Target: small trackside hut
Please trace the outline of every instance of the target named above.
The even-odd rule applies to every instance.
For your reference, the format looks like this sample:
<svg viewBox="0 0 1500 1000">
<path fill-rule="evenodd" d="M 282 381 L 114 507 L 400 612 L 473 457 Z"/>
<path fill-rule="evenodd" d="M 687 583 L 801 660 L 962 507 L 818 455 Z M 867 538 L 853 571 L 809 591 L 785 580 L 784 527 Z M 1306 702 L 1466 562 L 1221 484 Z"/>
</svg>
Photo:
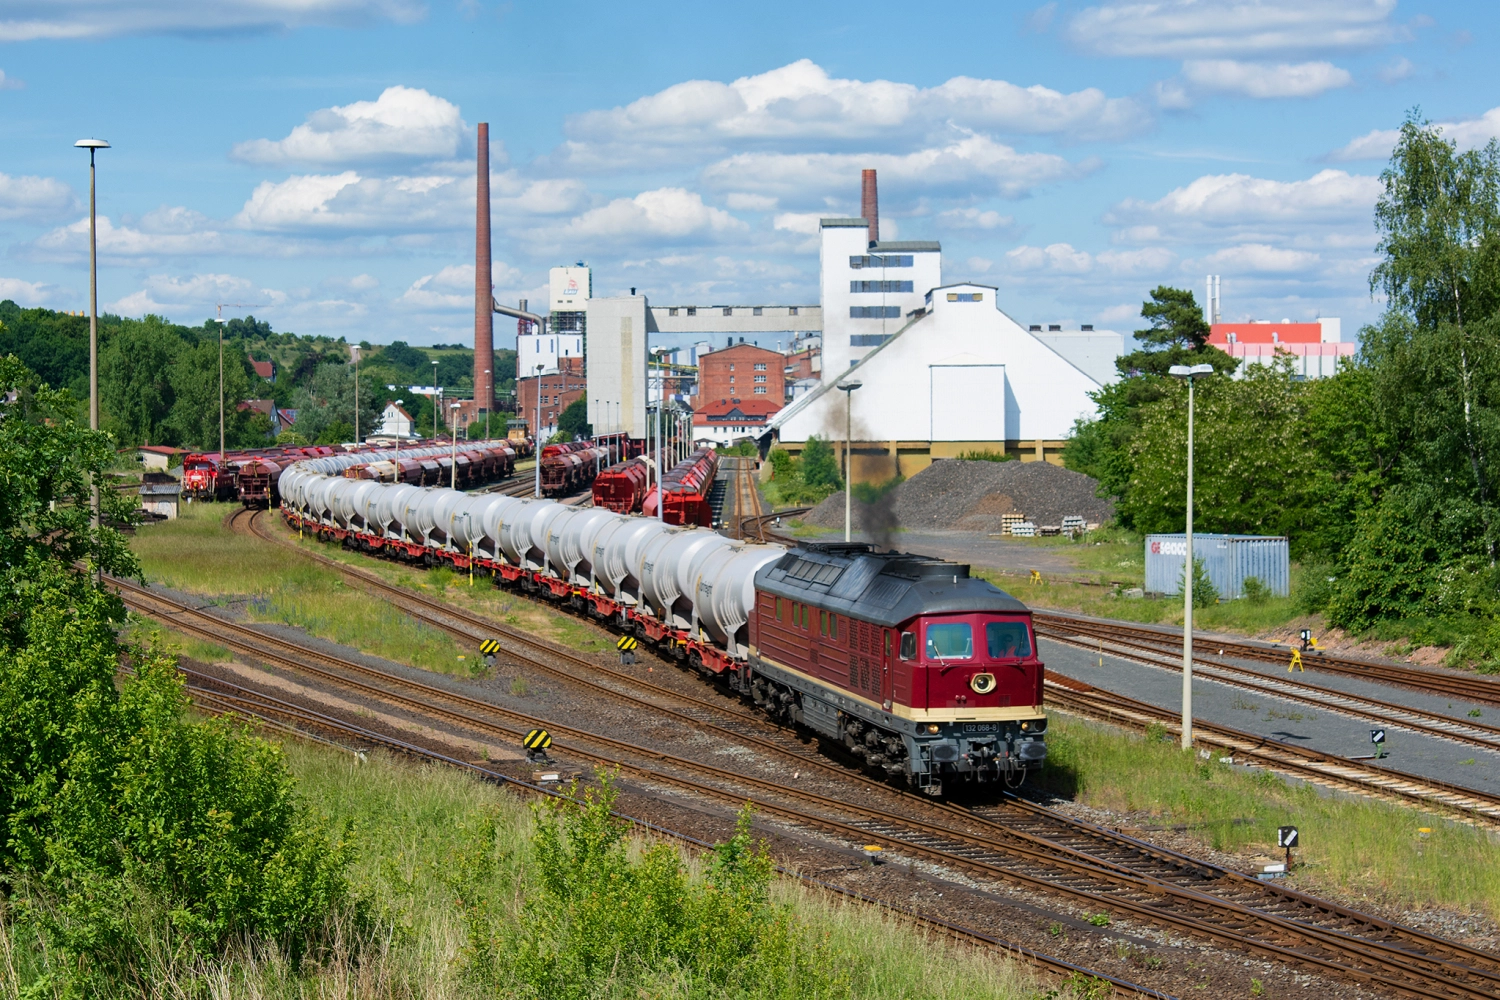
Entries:
<svg viewBox="0 0 1500 1000">
<path fill-rule="evenodd" d="M 943 785 L 1001 781 L 1013 787 L 1044 762 L 1043 665 L 1038 657 L 1029 608 L 987 582 L 970 577 L 968 566 L 920 556 L 877 552 L 865 544 L 805 544 L 758 571 L 746 680 L 751 695 L 766 711 L 839 742 L 873 768 L 898 776 L 931 795 L 942 794 Z"/>
</svg>

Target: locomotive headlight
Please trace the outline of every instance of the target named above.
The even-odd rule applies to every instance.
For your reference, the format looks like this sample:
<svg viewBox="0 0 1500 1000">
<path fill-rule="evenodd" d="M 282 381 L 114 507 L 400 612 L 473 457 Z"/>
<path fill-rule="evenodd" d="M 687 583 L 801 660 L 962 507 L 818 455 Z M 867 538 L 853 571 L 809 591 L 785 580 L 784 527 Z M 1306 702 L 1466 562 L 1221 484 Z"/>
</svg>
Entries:
<svg viewBox="0 0 1500 1000">
<path fill-rule="evenodd" d="M 927 734 L 935 735 L 939 733 L 941 729 L 941 725 L 933 723 L 925 725 L 925 730 Z"/>
<path fill-rule="evenodd" d="M 985 694 L 995 689 L 996 685 L 996 680 L 994 674 L 986 672 L 975 674 L 970 680 L 970 687 L 978 694 Z"/>
</svg>

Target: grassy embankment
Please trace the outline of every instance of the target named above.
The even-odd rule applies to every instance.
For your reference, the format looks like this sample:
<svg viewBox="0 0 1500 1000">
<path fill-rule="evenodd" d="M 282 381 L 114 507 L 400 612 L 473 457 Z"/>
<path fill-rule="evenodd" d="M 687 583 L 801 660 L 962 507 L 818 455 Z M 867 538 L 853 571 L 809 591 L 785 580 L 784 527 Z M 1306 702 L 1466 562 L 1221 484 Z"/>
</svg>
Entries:
<svg viewBox="0 0 1500 1000">
<path fill-rule="evenodd" d="M 978 575 L 1040 607 L 1147 623 L 1182 625 L 1183 610 L 1181 597 L 1126 598 L 1119 595 L 1126 589 L 1144 587 L 1144 541 L 1141 536 L 1121 530 L 1106 528 L 1074 541 L 1064 536 L 1008 540 L 1051 556 L 1061 555 L 1074 563 L 1078 570 L 1064 577 L 1043 572 L 1041 584 L 1031 584 L 1027 573 L 975 569 Z M 1257 635 L 1284 627 L 1305 617 L 1298 609 L 1296 597 L 1303 582 L 1304 566 L 1291 564 L 1291 596 L 1268 597 L 1259 602 L 1240 599 L 1194 609 L 1195 629 Z"/>
<path fill-rule="evenodd" d="M 1145 826 L 1186 827 L 1188 835 L 1218 850 L 1281 857 L 1275 845 L 1278 825 L 1297 825 L 1303 846 L 1296 856 L 1305 864 L 1290 879 L 1294 887 L 1407 908 L 1440 905 L 1500 918 L 1500 843 L 1483 831 L 1411 808 L 1369 800 L 1322 794 L 1311 786 L 1290 787 L 1274 775 L 1248 772 L 1182 752 L 1171 742 L 1055 713 L 1051 717 L 1048 766 L 1043 785 L 1084 804 L 1131 814 Z"/>
<path fill-rule="evenodd" d="M 727 950 L 712 939 L 689 947 L 688 960 L 636 962 L 657 928 L 630 921 L 628 904 L 603 913 L 590 906 L 594 891 L 559 902 L 556 881 L 568 869 L 535 835 L 539 819 L 528 802 L 459 773 L 374 754 L 364 763 L 327 748 L 290 744 L 285 751 L 303 795 L 338 826 L 351 819 L 360 855 L 351 877 L 358 905 L 333 923 L 322 946 L 296 960 L 273 945 L 234 948 L 226 955 L 203 959 L 173 954 L 166 939 L 152 966 L 150 996 L 286 998 L 338 997 L 443 1000 L 504 996 L 711 998 L 817 996 L 986 1000 L 1036 998 L 1041 992 L 1031 971 L 996 955 L 931 942 L 867 908 L 847 905 L 785 882 L 770 885 L 770 912 L 782 933 L 746 949 L 796 959 L 800 980 L 768 967 L 765 956 L 743 961 L 743 978 L 714 982 L 692 955 Z M 567 827 L 572 862 L 601 864 L 643 888 L 670 863 L 640 840 L 630 844 L 619 862 L 599 857 L 599 844 L 579 836 L 599 833 L 580 822 Z M 37 968 L 36 942 L 10 924 L 0 904 L 0 992 L 17 997 Z M 704 901 L 704 862 L 688 857 L 680 898 Z M 602 964 L 604 972 L 579 977 L 579 962 Z M 663 902 L 643 895 L 626 901 L 646 908 Z M 730 946 L 727 960 L 733 963 L 742 952 Z"/>
<path fill-rule="evenodd" d="M 359 648 L 364 652 L 440 672 L 471 673 L 482 668 L 475 651 L 393 609 L 388 603 L 345 584 L 338 573 L 284 547 L 226 529 L 222 521 L 232 509 L 228 504 L 185 505 L 178 520 L 140 528 L 132 542 L 148 580 L 224 603 L 241 601 L 250 620 L 300 626 L 313 635 Z M 581 622 L 497 590 L 487 581 L 477 579 L 471 589 L 467 577 L 447 570 L 429 571 L 352 553 L 306 538 L 301 546 L 377 573 L 385 579 L 452 602 L 588 653 L 608 645 Z M 182 639 L 184 654 L 211 661 L 227 658 L 227 652 L 209 644 Z"/>
</svg>

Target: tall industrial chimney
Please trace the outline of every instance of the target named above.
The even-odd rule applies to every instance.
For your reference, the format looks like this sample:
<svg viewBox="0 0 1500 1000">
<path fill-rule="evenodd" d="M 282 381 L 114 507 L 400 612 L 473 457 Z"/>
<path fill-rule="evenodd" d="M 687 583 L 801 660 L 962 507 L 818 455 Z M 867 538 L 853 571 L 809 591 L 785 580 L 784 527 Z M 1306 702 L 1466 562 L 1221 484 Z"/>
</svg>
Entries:
<svg viewBox="0 0 1500 1000">
<path fill-rule="evenodd" d="M 876 169 L 864 169 L 862 173 L 862 195 L 861 216 L 868 222 L 868 241 L 873 244 L 879 240 L 877 183 L 876 178 Z"/>
<path fill-rule="evenodd" d="M 491 412 L 494 406 L 493 377 L 494 361 L 493 338 L 493 302 L 488 124 L 479 122 L 477 152 L 475 291 L 474 374 L 473 375 L 475 405 Z"/>
</svg>

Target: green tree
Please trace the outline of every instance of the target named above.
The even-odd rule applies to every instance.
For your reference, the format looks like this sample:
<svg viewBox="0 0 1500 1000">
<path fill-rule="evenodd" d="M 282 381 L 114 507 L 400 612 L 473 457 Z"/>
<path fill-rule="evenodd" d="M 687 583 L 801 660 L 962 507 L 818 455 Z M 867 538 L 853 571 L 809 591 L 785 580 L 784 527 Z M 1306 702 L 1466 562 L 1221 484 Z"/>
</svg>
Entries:
<svg viewBox="0 0 1500 1000">
<path fill-rule="evenodd" d="M 1211 364 L 1219 375 L 1230 376 L 1236 371 L 1239 362 L 1222 351 L 1205 343 L 1209 331 L 1191 291 L 1161 286 L 1150 292 L 1150 301 L 1143 302 L 1142 315 L 1151 325 L 1135 334 L 1144 346 L 1115 361 L 1122 378 L 1090 395 L 1096 403 L 1096 415 L 1077 421 L 1064 452 L 1065 465 L 1100 481 L 1100 495 L 1124 498 L 1131 488 L 1136 466 L 1136 444 L 1147 408 L 1176 398 L 1182 388 L 1167 373 L 1173 365 Z"/>
<path fill-rule="evenodd" d="M 486 413 L 482 419 L 475 420 L 468 425 L 467 433 L 470 440 L 496 440 L 505 438 L 508 430 L 509 416 L 504 413 Z"/>
<path fill-rule="evenodd" d="M 1301 527 L 1313 493 L 1313 454 L 1306 432 L 1307 383 L 1294 380 L 1287 360 L 1276 366 L 1251 365 L 1242 379 L 1200 378 L 1195 396 L 1195 527 L 1205 531 L 1272 535 L 1293 534 Z M 1130 440 L 1131 475 L 1116 509 L 1121 522 L 1141 532 L 1180 532 L 1185 521 L 1187 390 L 1185 384 L 1173 384 L 1171 395 L 1141 408 L 1138 433 Z"/>
<path fill-rule="evenodd" d="M 565 442 L 588 437 L 592 434 L 592 429 L 587 419 L 586 393 L 568 405 L 558 417 L 558 433 Z"/>
<path fill-rule="evenodd" d="M 425 352 L 410 346 L 405 341 L 394 341 L 379 352 L 379 362 L 405 372 L 407 377 L 430 380 L 431 374 L 431 359 Z"/>
<path fill-rule="evenodd" d="M 1380 177 L 1385 188 L 1374 213 L 1383 259 L 1370 275 L 1371 288 L 1385 293 L 1391 312 L 1410 318 L 1412 324 L 1384 323 L 1375 348 L 1399 365 L 1399 355 L 1411 348 L 1408 360 L 1419 367 L 1423 405 L 1443 403 L 1427 393 L 1437 390 L 1453 400 L 1451 430 L 1433 441 L 1438 474 L 1455 472 L 1453 458 L 1462 460 L 1483 520 L 1490 561 L 1496 558 L 1494 491 L 1488 468 L 1500 438 L 1496 407 L 1500 397 L 1500 345 L 1495 316 L 1500 303 L 1500 145 L 1493 139 L 1482 149 L 1459 154 L 1455 143 L 1413 112 L 1403 125 L 1390 162 Z"/>
<path fill-rule="evenodd" d="M 815 434 L 808 438 L 800 458 L 801 477 L 806 485 L 813 488 L 827 487 L 838 489 L 842 482 L 837 459 L 831 446 Z"/>
<path fill-rule="evenodd" d="M 347 364 L 323 364 L 315 368 L 308 383 L 298 389 L 293 398 L 293 407 L 297 412 L 295 427 L 298 434 L 321 443 L 331 427 L 339 423 L 347 429 L 336 440 L 347 441 L 352 439 L 355 408 L 354 366 Z M 388 392 L 383 385 L 368 378 L 368 373 L 362 370 L 360 374 L 359 427 L 363 434 L 369 434 L 374 429 Z"/>
<path fill-rule="evenodd" d="M 166 425 L 177 435 L 178 441 L 185 447 L 208 450 L 217 449 L 219 442 L 220 398 L 220 369 L 218 341 L 205 341 L 182 351 L 168 374 L 174 400 Z M 238 410 L 238 405 L 249 397 L 251 374 L 246 356 L 239 345 L 226 341 L 223 350 L 223 401 L 226 444 L 233 445 L 245 438 L 252 414 Z"/>
<path fill-rule="evenodd" d="M 110 337 L 100 356 L 100 403 L 104 424 L 122 444 L 167 443 L 168 430 L 167 423 L 174 399 L 170 373 L 186 344 L 174 328 L 159 317 L 149 314 L 141 320 L 123 320 Z"/>
<path fill-rule="evenodd" d="M 114 454 L 109 437 L 84 427 L 74 398 L 43 385 L 13 357 L 0 358 L 0 477 L 6 484 L 7 502 L 0 506 L 0 664 L 0 866 L 5 872 L 9 917 L 47 936 L 46 972 L 66 996 L 114 994 L 113 983 L 140 983 L 148 947 L 168 936 L 194 954 L 213 954 L 236 934 L 276 938 L 296 949 L 346 897 L 349 848 L 332 842 L 299 800 L 278 750 L 220 723 L 200 724 L 185 720 L 186 701 L 174 661 L 154 645 L 123 646 L 116 635 L 126 618 L 119 598 L 88 570 L 136 576 L 138 567 L 112 523 L 132 518 L 131 500 L 113 490 L 102 490 L 103 527 L 91 527 L 90 482 L 103 476 Z M 134 676 L 117 685 L 121 661 L 130 663 Z"/>
</svg>

